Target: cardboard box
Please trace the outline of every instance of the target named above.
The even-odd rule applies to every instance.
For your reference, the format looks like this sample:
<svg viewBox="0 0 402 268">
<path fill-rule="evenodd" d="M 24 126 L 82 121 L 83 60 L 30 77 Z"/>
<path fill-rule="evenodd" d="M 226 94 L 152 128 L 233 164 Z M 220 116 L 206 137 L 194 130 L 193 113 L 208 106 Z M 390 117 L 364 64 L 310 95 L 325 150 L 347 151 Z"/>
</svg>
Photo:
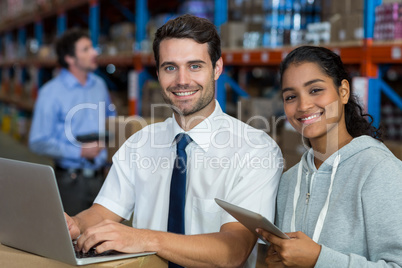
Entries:
<svg viewBox="0 0 402 268">
<path fill-rule="evenodd" d="M 351 2 L 351 11 L 355 13 L 359 12 L 363 12 L 364 8 L 364 0 L 354 0 L 349 2 Z"/>
<path fill-rule="evenodd" d="M 292 128 L 289 125 L 285 124 L 285 126 L 282 130 L 280 134 L 280 141 L 279 145 L 282 151 L 284 159 L 284 172 L 290 168 L 300 162 L 301 158 L 305 151 L 309 149 L 302 136 Z"/>
<path fill-rule="evenodd" d="M 384 141 L 384 143 L 388 148 L 398 159 L 402 160 L 402 142 L 394 141 Z"/>
<path fill-rule="evenodd" d="M 321 0 L 321 15 L 322 21 L 328 21 L 332 14 L 334 14 L 334 11 L 332 9 L 332 0 Z"/>
<path fill-rule="evenodd" d="M 273 119 L 279 115 L 283 114 L 283 103 L 279 95 L 272 98 L 242 98 L 239 103 L 240 107 L 239 108 L 240 113 L 239 120 L 244 122 L 255 128 L 264 130 L 270 133 L 274 125 L 272 125 Z"/>
<path fill-rule="evenodd" d="M 397 3 L 402 3 L 402 0 L 382 0 L 382 4 Z"/>
<path fill-rule="evenodd" d="M 343 20 L 343 29 L 345 29 L 345 40 L 349 41 L 352 40 L 361 40 L 363 37 L 364 32 L 363 31 L 363 14 L 361 13 L 351 13 L 351 14 L 344 16 L 342 22 Z"/>
<path fill-rule="evenodd" d="M 165 119 L 171 116 L 173 112 L 171 107 L 164 101 L 161 91 L 162 91 L 160 84 L 156 81 L 148 81 L 144 86 L 143 90 L 142 101 L 142 117 L 150 117 L 161 118 Z"/>
<path fill-rule="evenodd" d="M 335 7 L 335 13 L 346 14 L 350 14 L 352 11 L 351 6 L 351 2 L 353 1 L 347 0 L 333 0 L 332 2 L 334 3 Z"/>
<path fill-rule="evenodd" d="M 109 141 L 107 145 L 108 153 L 108 162 L 111 163 L 112 161 L 112 157 L 128 138 L 132 135 L 146 126 L 155 123 L 159 122 L 164 121 L 164 119 L 158 118 L 145 118 L 138 116 L 127 116 L 129 117 L 121 116 L 111 117 L 106 120 L 106 129 L 109 134 Z"/>
<path fill-rule="evenodd" d="M 330 20 L 331 26 L 331 34 L 330 41 L 332 42 L 336 42 L 343 41 L 341 38 L 340 32 L 342 29 L 342 24 L 341 16 L 338 14 L 331 16 Z"/>
<path fill-rule="evenodd" d="M 283 151 L 282 152 L 284 160 L 284 167 L 283 171 L 286 171 L 298 163 L 299 163 L 303 154 L 300 153 L 296 151 L 285 151 L 287 150 Z"/>
<path fill-rule="evenodd" d="M 241 48 L 243 45 L 243 40 L 247 25 L 245 23 L 241 22 L 227 22 L 221 26 L 221 35 L 222 47 L 231 49 L 236 48 Z"/>
<path fill-rule="evenodd" d="M 69 265 L 61 262 L 39 256 L 5 246 L 0 244 L 0 267 L 15 268 L 25 267 L 34 268 L 52 267 L 53 268 L 66 268 L 79 267 L 77 266 Z M 122 260 L 101 263 L 83 266 L 81 267 L 90 268 L 98 267 L 111 268 L 146 268 L 144 267 L 163 268 L 168 267 L 167 261 L 162 259 L 156 255 L 147 256 Z"/>
</svg>

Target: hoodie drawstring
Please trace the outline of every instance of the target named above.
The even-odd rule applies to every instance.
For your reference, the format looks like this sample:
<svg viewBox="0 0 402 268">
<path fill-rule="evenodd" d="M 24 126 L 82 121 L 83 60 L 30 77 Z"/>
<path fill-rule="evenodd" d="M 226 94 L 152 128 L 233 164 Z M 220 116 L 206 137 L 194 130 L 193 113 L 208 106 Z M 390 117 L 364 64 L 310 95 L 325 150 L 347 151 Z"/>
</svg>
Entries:
<svg viewBox="0 0 402 268">
<path fill-rule="evenodd" d="M 340 161 L 341 156 L 338 154 L 335 159 L 333 165 L 331 176 L 331 180 L 326 201 L 319 215 L 314 232 L 312 239 L 317 243 L 319 239 L 328 210 L 330 197 L 332 193 L 333 184 L 334 180 Z M 296 232 L 296 225 L 295 221 L 296 215 L 296 209 L 301 189 L 301 179 L 302 175 L 303 159 L 302 159 L 299 164 L 297 179 L 294 196 L 293 203 L 293 212 L 291 222 L 291 232 Z"/>
<path fill-rule="evenodd" d="M 295 189 L 294 197 L 293 202 L 293 212 L 291 222 L 291 232 L 295 232 L 296 229 L 295 224 L 296 206 L 297 208 L 298 199 L 300 195 L 300 189 L 302 173 L 303 161 L 303 159 L 302 159 L 299 164 L 297 177 L 297 181 Z"/>
</svg>

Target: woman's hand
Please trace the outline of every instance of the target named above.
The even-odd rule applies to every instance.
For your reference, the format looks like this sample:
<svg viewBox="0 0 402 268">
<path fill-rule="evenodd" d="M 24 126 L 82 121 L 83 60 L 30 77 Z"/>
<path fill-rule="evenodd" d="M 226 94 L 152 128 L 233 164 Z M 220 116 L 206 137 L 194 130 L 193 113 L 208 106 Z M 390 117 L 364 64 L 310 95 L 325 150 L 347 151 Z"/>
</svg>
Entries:
<svg viewBox="0 0 402 268">
<path fill-rule="evenodd" d="M 321 246 L 316 243 L 304 233 L 299 231 L 300 232 L 286 233 L 291 239 L 283 239 L 276 236 L 262 229 L 257 229 L 257 232 L 265 238 L 265 239 L 272 244 L 268 250 L 266 261 L 269 267 L 284 267 L 279 265 L 281 262 L 284 266 L 299 267 L 313 267 L 317 261 L 321 250 Z"/>
<path fill-rule="evenodd" d="M 269 268 L 284 268 L 285 266 L 280 258 L 278 254 L 275 250 L 273 244 L 271 244 L 267 252 L 267 256 L 265 260 L 268 265 Z"/>
</svg>

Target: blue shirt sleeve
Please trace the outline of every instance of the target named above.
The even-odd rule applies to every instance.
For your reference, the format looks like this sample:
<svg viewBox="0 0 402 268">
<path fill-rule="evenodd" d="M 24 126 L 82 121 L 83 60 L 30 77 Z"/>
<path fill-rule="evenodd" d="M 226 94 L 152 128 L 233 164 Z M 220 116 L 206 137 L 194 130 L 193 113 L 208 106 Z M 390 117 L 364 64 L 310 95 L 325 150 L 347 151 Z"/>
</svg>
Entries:
<svg viewBox="0 0 402 268">
<path fill-rule="evenodd" d="M 40 93 L 35 106 L 33 120 L 31 127 L 29 139 L 29 145 L 31 150 L 36 153 L 49 156 L 55 159 L 68 158 L 79 159 L 81 154 L 81 147 L 62 140 L 57 138 L 57 124 L 58 106 L 56 101 L 51 98 L 52 95 L 46 96 L 47 91 L 45 87 Z"/>
</svg>

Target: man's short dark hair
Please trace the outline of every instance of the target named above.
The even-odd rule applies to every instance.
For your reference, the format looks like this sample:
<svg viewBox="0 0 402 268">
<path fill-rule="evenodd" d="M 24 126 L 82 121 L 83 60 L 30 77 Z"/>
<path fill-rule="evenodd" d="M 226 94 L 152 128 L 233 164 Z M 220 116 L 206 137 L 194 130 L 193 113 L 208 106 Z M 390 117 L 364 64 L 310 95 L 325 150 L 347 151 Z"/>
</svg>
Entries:
<svg viewBox="0 0 402 268">
<path fill-rule="evenodd" d="M 69 55 L 70 56 L 74 57 L 75 55 L 75 45 L 78 40 L 84 37 L 86 38 L 90 38 L 88 32 L 81 29 L 75 28 L 68 30 L 65 32 L 57 39 L 55 44 L 57 57 L 58 62 L 62 67 L 67 68 L 69 67 L 66 61 L 65 60 L 65 56 Z"/>
<path fill-rule="evenodd" d="M 217 61 L 221 56 L 221 43 L 219 35 L 214 24 L 206 19 L 186 14 L 169 21 L 157 30 L 153 44 L 153 50 L 157 68 L 159 67 L 159 53 L 160 43 L 165 39 L 177 38 L 182 39 L 189 38 L 200 44 L 208 43 L 208 52 L 214 69 Z"/>
</svg>

